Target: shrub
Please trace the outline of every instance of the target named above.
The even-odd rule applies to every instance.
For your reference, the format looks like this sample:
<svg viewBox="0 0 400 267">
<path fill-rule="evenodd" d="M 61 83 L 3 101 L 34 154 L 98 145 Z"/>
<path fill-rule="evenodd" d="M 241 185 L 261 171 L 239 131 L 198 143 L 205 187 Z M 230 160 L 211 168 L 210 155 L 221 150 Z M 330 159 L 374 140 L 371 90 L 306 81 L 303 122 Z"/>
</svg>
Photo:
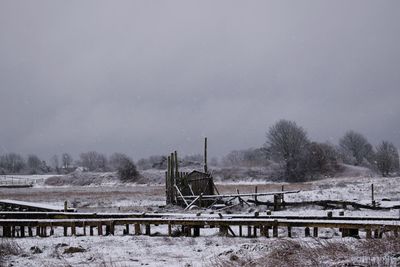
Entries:
<svg viewBox="0 0 400 267">
<path fill-rule="evenodd" d="M 124 182 L 135 182 L 138 180 L 139 176 L 139 174 L 137 170 L 135 165 L 131 159 L 127 158 L 123 159 L 125 160 L 121 160 L 120 164 L 117 169 L 117 172 L 121 181 Z"/>
</svg>

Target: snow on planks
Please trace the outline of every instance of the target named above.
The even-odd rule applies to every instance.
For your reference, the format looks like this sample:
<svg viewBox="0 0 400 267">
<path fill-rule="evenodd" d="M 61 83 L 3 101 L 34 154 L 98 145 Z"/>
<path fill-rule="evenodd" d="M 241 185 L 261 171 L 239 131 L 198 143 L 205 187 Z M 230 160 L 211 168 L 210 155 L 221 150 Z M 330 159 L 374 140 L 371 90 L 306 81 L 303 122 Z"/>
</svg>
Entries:
<svg viewBox="0 0 400 267">
<path fill-rule="evenodd" d="M 73 212 L 76 210 L 75 209 L 56 206 L 42 203 L 29 202 L 23 201 L 4 199 L 0 201 L 0 210 L 11 211 L 32 211 L 53 212 L 60 212 L 62 211 Z"/>
<path fill-rule="evenodd" d="M 242 236 L 242 227 L 248 227 L 248 237 L 253 237 L 262 236 L 269 237 L 269 231 L 272 230 L 272 237 L 278 237 L 278 228 L 286 228 L 288 238 L 292 236 L 291 232 L 294 227 L 299 228 L 304 228 L 305 236 L 309 236 L 310 228 L 313 228 L 313 236 L 318 237 L 318 228 L 333 228 L 340 229 L 343 237 L 350 236 L 359 237 L 359 231 L 365 231 L 366 238 L 371 238 L 373 232 L 375 237 L 381 237 L 385 233 L 390 233 L 397 237 L 400 229 L 400 222 L 396 220 L 340 220 L 332 218 L 328 220 L 312 219 L 294 219 L 284 218 L 280 219 L 264 218 L 252 218 L 196 217 L 186 217 L 172 216 L 174 217 L 148 218 L 144 217 L 136 218 L 112 218 L 68 219 L 0 219 L 1 237 L 25 237 L 28 229 L 28 236 L 33 236 L 32 229 L 36 229 L 36 235 L 46 237 L 50 228 L 50 235 L 54 234 L 55 229 L 60 227 L 64 229 L 65 237 L 70 232 L 72 236 L 76 236 L 77 229 L 83 230 L 83 235 L 86 235 L 88 226 L 90 235 L 94 235 L 94 229 L 97 229 L 97 235 L 101 236 L 105 233 L 107 235 L 113 235 L 117 233 L 116 228 L 118 227 L 123 229 L 122 234 L 129 234 L 130 227 L 134 226 L 135 235 L 143 234 L 141 229 L 145 229 L 145 235 L 151 235 L 151 226 L 168 226 L 168 235 L 172 235 L 171 230 L 172 226 L 178 226 L 186 236 L 199 236 L 202 228 L 219 228 L 219 233 L 228 236 L 236 236 L 237 231 L 232 230 L 238 227 L 238 236 Z"/>
</svg>

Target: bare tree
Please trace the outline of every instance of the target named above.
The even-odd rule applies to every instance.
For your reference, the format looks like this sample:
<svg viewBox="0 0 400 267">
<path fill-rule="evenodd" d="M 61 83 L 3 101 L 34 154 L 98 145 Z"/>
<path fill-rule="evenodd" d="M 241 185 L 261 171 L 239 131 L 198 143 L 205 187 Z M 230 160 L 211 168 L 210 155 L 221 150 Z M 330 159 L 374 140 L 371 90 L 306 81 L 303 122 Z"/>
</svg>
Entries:
<svg viewBox="0 0 400 267">
<path fill-rule="evenodd" d="M 333 146 L 327 143 L 323 143 L 311 142 L 307 147 L 305 161 L 305 167 L 307 174 L 313 177 L 316 175 L 333 175 L 339 168 L 338 161 L 337 163 L 338 154 Z"/>
<path fill-rule="evenodd" d="M 153 168 L 158 169 L 166 169 L 167 167 L 167 157 L 159 155 L 154 155 L 156 156 L 150 156 L 149 158 L 145 158 L 138 160 L 137 165 L 139 169 L 144 170 Z"/>
<path fill-rule="evenodd" d="M 222 160 L 223 164 L 227 166 L 244 166 L 248 167 L 255 166 L 265 166 L 269 164 L 270 163 L 269 158 L 269 150 L 265 148 L 251 148 L 249 149 L 236 151 L 232 151 L 225 156 Z"/>
<path fill-rule="evenodd" d="M 38 156 L 33 154 L 29 155 L 28 154 L 27 163 L 27 167 L 30 174 L 36 174 L 42 171 L 42 162 Z"/>
<path fill-rule="evenodd" d="M 397 171 L 399 170 L 399 156 L 397 148 L 391 143 L 387 141 L 383 141 L 376 149 L 377 150 L 376 155 L 376 164 L 378 169 L 384 177 L 385 176 L 389 176 L 390 172 Z"/>
<path fill-rule="evenodd" d="M 267 145 L 268 145 L 273 157 L 284 162 L 285 164 L 285 174 L 289 181 L 298 181 L 304 179 L 304 173 L 300 165 L 305 153 L 306 148 L 309 143 L 306 131 L 302 127 L 298 126 L 295 122 L 286 120 L 281 120 L 271 126 L 267 134 Z"/>
<path fill-rule="evenodd" d="M 372 146 L 363 135 L 354 131 L 349 131 L 340 139 L 339 144 L 342 150 L 343 160 L 345 163 L 357 165 L 361 165 L 364 160 L 371 163 L 373 161 L 374 153 Z"/>
<path fill-rule="evenodd" d="M 89 151 L 91 152 L 82 153 L 80 154 L 80 158 L 82 166 L 87 168 L 90 171 L 106 171 L 107 167 L 107 160 L 106 156 L 95 151 Z"/>
<path fill-rule="evenodd" d="M 63 153 L 61 157 L 62 161 L 62 165 L 63 169 L 68 171 L 71 167 L 73 160 L 73 159 L 71 155 L 67 153 Z"/>
<path fill-rule="evenodd" d="M 235 150 L 230 152 L 225 156 L 224 155 L 223 161 L 222 159 L 224 165 L 229 166 L 240 166 L 244 159 L 243 155 L 244 154 L 239 151 Z"/>
<path fill-rule="evenodd" d="M 127 154 L 119 153 L 115 153 L 111 155 L 109 159 L 109 167 L 110 167 L 112 171 L 116 171 L 128 160 L 130 160 L 129 156 L 125 155 Z"/>
<path fill-rule="evenodd" d="M 14 153 L 9 153 L 0 157 L 0 167 L 7 173 L 18 173 L 25 168 L 26 164 L 22 156 L 18 154 Z"/>
<path fill-rule="evenodd" d="M 50 160 L 50 164 L 54 171 L 55 169 L 56 173 L 60 173 L 60 167 L 58 155 L 53 155 Z"/>
</svg>

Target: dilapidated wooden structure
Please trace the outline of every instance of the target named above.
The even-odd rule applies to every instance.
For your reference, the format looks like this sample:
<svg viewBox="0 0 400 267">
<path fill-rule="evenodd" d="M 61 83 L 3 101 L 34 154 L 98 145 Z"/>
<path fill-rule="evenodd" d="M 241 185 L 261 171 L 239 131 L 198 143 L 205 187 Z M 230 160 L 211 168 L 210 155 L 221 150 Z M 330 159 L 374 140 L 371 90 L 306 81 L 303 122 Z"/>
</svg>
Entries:
<svg viewBox="0 0 400 267">
<path fill-rule="evenodd" d="M 204 171 L 194 170 L 190 172 L 179 172 L 179 162 L 177 152 L 171 153 L 168 157 L 168 167 L 165 174 L 166 180 L 166 203 L 168 204 L 179 205 L 188 208 L 195 203 L 198 206 L 202 206 L 209 205 L 210 200 L 204 201 L 201 200 L 202 195 L 213 195 L 218 192 L 218 191 L 214 183 L 212 175 L 208 172 L 207 161 L 207 138 L 205 138 L 204 151 Z M 195 197 L 191 201 L 191 203 L 188 202 L 187 197 Z"/>
<path fill-rule="evenodd" d="M 274 210 L 280 210 L 284 205 L 284 194 L 298 193 L 300 191 L 284 191 L 282 186 L 282 192 L 257 192 L 257 186 L 254 193 L 250 193 L 240 194 L 238 189 L 236 194 L 220 194 L 216 186 L 215 186 L 213 177 L 208 170 L 207 161 L 207 138 L 205 138 L 204 149 L 204 171 L 194 170 L 190 172 L 180 172 L 177 151 L 175 151 L 168 156 L 167 170 L 165 174 L 166 180 L 166 204 L 178 205 L 183 207 L 187 210 L 194 206 L 213 208 L 218 207 L 218 204 L 222 204 L 221 210 L 245 204 L 251 206 L 243 197 L 253 197 L 256 202 L 258 196 L 274 195 Z M 238 200 L 239 203 L 233 204 L 233 200 Z"/>
</svg>

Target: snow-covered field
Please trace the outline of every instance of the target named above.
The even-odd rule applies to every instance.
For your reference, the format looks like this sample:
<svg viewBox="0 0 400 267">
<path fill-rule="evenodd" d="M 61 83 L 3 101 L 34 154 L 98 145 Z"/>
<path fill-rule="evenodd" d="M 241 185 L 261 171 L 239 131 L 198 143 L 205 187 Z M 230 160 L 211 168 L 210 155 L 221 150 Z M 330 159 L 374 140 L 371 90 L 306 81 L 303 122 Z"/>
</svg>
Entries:
<svg viewBox="0 0 400 267">
<path fill-rule="evenodd" d="M 20 247 L 19 255 L 9 256 L 6 263 L 15 266 L 279 266 L 294 266 L 294 258 L 299 258 L 300 262 L 297 266 L 343 266 L 344 263 L 365 266 L 399 266 L 397 260 L 400 250 L 399 238 L 367 241 L 350 238 L 342 238 L 336 229 L 321 229 L 320 236 L 329 239 L 297 238 L 289 239 L 281 232 L 282 238 L 233 238 L 219 237 L 217 231 L 210 230 L 200 237 L 134 236 L 124 236 L 120 235 L 99 237 L 64 237 L 60 234 L 46 238 L 37 237 L 12 240 Z M 65 199 L 79 211 L 125 212 L 132 211 L 161 212 L 183 212 L 180 208 L 165 207 L 164 185 L 136 185 L 88 186 L 40 187 L 13 189 L 0 189 L 0 199 L 12 199 L 48 203 L 61 206 Z M 335 178 L 295 184 L 265 182 L 261 183 L 246 182 L 217 183 L 220 193 L 234 193 L 238 188 L 241 193 L 252 192 L 257 184 L 258 192 L 279 191 L 284 184 L 285 190 L 302 190 L 297 194 L 285 195 L 285 201 L 302 201 L 330 199 L 335 200 L 349 200 L 368 203 L 371 201 L 371 184 L 374 184 L 376 200 L 383 203 L 400 201 L 400 177 L 391 178 L 371 177 L 353 177 L 351 178 Z M 350 209 L 345 211 L 345 215 L 382 216 L 399 216 L 398 210 L 375 211 Z M 319 207 L 302 207 L 276 212 L 272 214 L 296 214 L 300 215 L 323 214 L 328 212 Z M 233 212 L 244 212 L 265 211 L 268 207 L 262 206 L 248 208 L 246 206 Z M 272 200 L 272 197 L 259 197 L 259 200 Z M 285 259 L 289 265 L 282 264 L 279 259 Z M 75 248 L 81 252 L 70 253 Z M 294 236 L 299 235 L 294 228 Z M 331 250 L 333 254 L 323 254 Z M 343 265 L 336 265 L 339 261 Z M 315 261 L 309 260 L 315 257 Z"/>
</svg>

